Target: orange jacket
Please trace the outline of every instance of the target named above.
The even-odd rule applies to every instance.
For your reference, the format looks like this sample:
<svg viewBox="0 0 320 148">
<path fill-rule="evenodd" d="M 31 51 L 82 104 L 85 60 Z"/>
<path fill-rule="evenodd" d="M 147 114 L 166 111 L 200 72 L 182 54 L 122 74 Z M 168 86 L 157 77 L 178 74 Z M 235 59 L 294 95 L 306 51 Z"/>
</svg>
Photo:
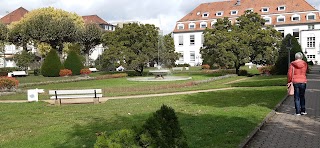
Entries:
<svg viewBox="0 0 320 148">
<path fill-rule="evenodd" d="M 308 65 L 307 64 L 305 61 L 299 59 L 297 60 L 296 60 L 292 62 L 291 61 L 290 68 L 289 66 L 287 77 L 288 75 L 288 83 L 292 81 L 294 83 L 307 83 L 307 81 L 306 74 Z"/>
</svg>

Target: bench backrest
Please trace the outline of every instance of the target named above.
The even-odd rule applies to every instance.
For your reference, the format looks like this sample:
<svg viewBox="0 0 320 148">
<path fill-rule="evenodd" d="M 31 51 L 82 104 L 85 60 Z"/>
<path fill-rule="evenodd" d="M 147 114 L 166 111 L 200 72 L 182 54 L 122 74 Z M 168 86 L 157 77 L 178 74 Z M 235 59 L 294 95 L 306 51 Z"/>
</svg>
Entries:
<svg viewBox="0 0 320 148">
<path fill-rule="evenodd" d="M 88 69 L 92 72 L 98 71 L 96 68 L 90 68 Z"/>
<path fill-rule="evenodd" d="M 13 73 L 12 71 L 13 75 L 26 75 L 28 74 L 24 71 L 13 71 Z"/>
<path fill-rule="evenodd" d="M 98 98 L 102 97 L 102 89 L 85 89 L 81 90 L 49 90 L 50 99 L 59 99 L 76 98 Z"/>
</svg>

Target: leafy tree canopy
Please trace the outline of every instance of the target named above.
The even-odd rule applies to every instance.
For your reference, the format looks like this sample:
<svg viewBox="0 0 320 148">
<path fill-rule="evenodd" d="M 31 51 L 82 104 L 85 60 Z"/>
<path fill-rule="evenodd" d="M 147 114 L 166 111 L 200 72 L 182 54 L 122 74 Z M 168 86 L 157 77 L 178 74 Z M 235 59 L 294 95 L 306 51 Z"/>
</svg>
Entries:
<svg viewBox="0 0 320 148">
<path fill-rule="evenodd" d="M 14 60 L 17 66 L 23 70 L 27 70 L 30 64 L 34 61 L 35 57 L 35 55 L 25 50 L 22 50 L 20 53 L 16 54 L 15 53 Z"/>
</svg>

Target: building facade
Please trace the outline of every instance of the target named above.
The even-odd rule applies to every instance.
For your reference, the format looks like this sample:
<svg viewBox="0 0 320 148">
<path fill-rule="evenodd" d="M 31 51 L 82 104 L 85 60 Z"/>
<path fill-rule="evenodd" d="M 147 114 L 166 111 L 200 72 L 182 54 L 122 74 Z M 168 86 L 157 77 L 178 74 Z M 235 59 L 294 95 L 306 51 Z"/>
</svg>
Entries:
<svg viewBox="0 0 320 148">
<path fill-rule="evenodd" d="M 202 60 L 200 50 L 203 46 L 204 37 L 203 36 L 203 31 L 207 28 L 213 28 L 218 19 L 226 17 L 233 23 L 235 23 L 237 18 L 242 15 L 248 10 L 258 13 L 266 21 L 265 25 L 274 27 L 277 30 L 282 33 L 283 37 L 288 34 L 291 34 L 296 37 L 301 46 L 303 51 L 307 57 L 308 61 L 312 61 L 317 64 L 320 64 L 320 12 L 304 0 L 233 0 L 225 1 L 206 3 L 201 4 L 177 22 L 173 34 L 175 48 L 176 52 L 183 54 L 176 62 L 178 64 L 188 63 L 193 66 L 202 64 Z"/>
</svg>

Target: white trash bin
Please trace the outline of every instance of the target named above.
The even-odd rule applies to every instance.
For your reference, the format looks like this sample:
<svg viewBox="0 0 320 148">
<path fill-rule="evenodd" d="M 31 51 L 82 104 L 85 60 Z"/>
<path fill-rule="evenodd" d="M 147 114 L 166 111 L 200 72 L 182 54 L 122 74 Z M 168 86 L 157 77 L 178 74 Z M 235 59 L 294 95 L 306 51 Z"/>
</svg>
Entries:
<svg viewBox="0 0 320 148">
<path fill-rule="evenodd" d="M 30 89 L 32 90 L 28 90 L 28 101 L 31 102 L 35 101 L 38 102 L 38 91 L 35 89 Z"/>
</svg>

